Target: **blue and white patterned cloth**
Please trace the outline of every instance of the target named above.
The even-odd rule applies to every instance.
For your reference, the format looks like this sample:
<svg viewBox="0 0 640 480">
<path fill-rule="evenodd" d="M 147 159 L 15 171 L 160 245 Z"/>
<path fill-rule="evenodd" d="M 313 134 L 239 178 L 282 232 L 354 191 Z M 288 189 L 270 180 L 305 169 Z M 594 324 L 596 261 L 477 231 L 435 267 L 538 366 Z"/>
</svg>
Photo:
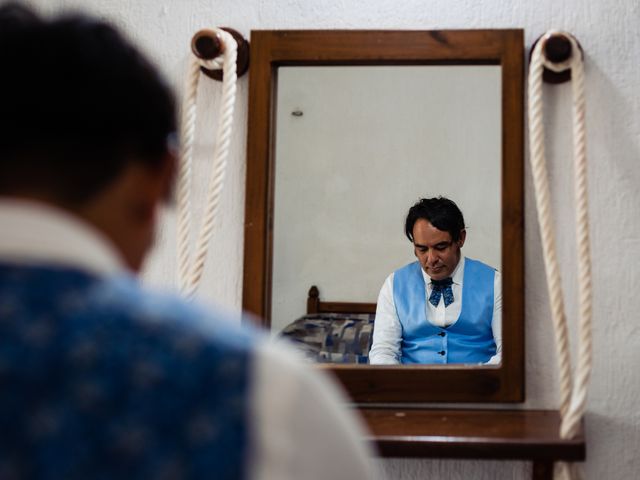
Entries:
<svg viewBox="0 0 640 480">
<path fill-rule="evenodd" d="M 323 363 L 352 363 L 367 364 L 369 351 L 371 345 L 375 314 L 334 313 L 306 314 L 285 327 L 280 335 L 292 342 L 295 347 L 302 352 L 305 357 L 312 362 Z"/>
<path fill-rule="evenodd" d="M 4 264 L 0 264 L 0 478 L 4 480 L 32 478 L 45 479 L 243 479 L 247 443 L 247 395 L 253 338 L 231 325 L 216 323 L 214 330 L 204 313 L 178 300 L 155 296 L 142 291 L 132 277 L 102 278 L 72 268 Z"/>
<path fill-rule="evenodd" d="M 429 302 L 435 307 L 437 307 L 440 301 L 442 295 L 445 307 L 447 307 L 454 302 L 454 298 L 452 288 L 453 281 L 451 277 L 441 280 L 431 280 L 432 287 L 432 291 L 429 297 Z"/>
</svg>

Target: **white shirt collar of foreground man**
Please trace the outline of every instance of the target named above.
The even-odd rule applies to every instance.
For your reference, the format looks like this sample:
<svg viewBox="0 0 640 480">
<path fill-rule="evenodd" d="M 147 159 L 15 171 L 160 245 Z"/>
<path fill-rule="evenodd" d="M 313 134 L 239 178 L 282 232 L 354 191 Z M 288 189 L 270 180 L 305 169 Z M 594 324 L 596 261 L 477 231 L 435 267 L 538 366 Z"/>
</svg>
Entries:
<svg viewBox="0 0 640 480">
<path fill-rule="evenodd" d="M 25 264 L 48 264 L 76 268 L 102 276 L 127 272 L 126 266 L 121 256 L 103 234 L 63 210 L 37 202 L 3 199 L 0 203 L 0 223 L 2 230 L 0 237 L 0 256 L 1 260 Z"/>
</svg>

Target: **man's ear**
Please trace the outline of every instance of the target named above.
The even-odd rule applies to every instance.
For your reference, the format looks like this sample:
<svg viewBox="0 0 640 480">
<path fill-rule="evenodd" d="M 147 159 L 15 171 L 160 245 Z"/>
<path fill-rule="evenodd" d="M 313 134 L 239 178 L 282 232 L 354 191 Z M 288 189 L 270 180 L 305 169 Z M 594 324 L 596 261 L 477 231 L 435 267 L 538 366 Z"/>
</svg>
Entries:
<svg viewBox="0 0 640 480">
<path fill-rule="evenodd" d="M 459 248 L 462 248 L 465 242 L 466 236 L 466 229 L 462 229 L 460 232 L 460 235 L 458 241 L 456 242 Z"/>
<path fill-rule="evenodd" d="M 177 170 L 177 159 L 172 153 L 166 153 L 154 167 L 138 163 L 132 163 L 128 171 L 129 175 L 123 184 L 127 185 L 124 190 L 128 193 L 129 205 L 133 207 L 139 220 L 146 221 L 155 221 L 157 210 L 162 203 L 171 201 L 175 175 Z"/>
</svg>

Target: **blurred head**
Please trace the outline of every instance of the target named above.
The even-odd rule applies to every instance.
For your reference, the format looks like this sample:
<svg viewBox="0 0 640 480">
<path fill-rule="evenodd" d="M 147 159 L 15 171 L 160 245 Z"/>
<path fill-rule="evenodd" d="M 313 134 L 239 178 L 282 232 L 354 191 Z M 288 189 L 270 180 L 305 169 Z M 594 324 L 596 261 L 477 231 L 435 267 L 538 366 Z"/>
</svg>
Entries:
<svg viewBox="0 0 640 480">
<path fill-rule="evenodd" d="M 81 15 L 44 19 L 22 5 L 8 4 L 0 7 L 0 106 L 0 196 L 21 198 L 44 202 L 67 210 L 98 228 L 110 238 L 132 269 L 138 270 L 152 242 L 158 204 L 169 196 L 175 169 L 175 159 L 171 145 L 176 129 L 175 107 L 172 93 L 153 66 L 114 28 L 102 21 Z"/>
<path fill-rule="evenodd" d="M 454 202 L 444 197 L 422 199 L 410 208 L 405 223 L 405 233 L 407 237 L 414 245 L 414 252 L 424 271 L 434 280 L 441 280 L 451 276 L 459 262 L 466 235 L 464 220 L 462 213 Z"/>
</svg>

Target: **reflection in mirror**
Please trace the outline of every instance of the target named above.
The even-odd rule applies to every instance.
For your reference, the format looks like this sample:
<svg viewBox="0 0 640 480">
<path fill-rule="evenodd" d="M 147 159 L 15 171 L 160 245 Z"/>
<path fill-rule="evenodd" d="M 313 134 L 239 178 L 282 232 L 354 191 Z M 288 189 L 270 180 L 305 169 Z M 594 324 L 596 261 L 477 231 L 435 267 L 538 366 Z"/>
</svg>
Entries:
<svg viewBox="0 0 640 480">
<path fill-rule="evenodd" d="M 464 275 L 475 259 L 501 270 L 502 69 L 500 65 L 414 65 L 410 66 L 329 66 L 279 67 L 278 72 L 275 143 L 273 261 L 271 328 L 274 333 L 283 332 L 297 342 L 311 360 L 322 362 L 387 364 L 500 363 L 500 276 L 491 274 L 484 293 L 489 298 L 483 319 L 474 313 L 483 309 L 477 295 L 462 296 L 464 276 L 470 285 L 475 274 Z M 445 196 L 453 199 L 465 216 L 466 234 L 460 250 L 456 241 L 446 247 L 450 257 L 432 254 L 444 245 L 420 245 L 434 248 L 423 262 L 426 282 L 418 277 L 423 294 L 419 301 L 420 327 L 411 329 L 407 318 L 399 318 L 393 292 L 394 271 L 416 260 L 414 247 L 404 234 L 406 212 L 421 197 Z M 335 313 L 307 311 L 307 294 L 310 285 L 318 285 L 324 298 L 342 302 L 366 302 L 374 304 L 381 295 L 373 335 L 373 315 L 346 310 Z M 435 306 L 425 300 L 435 292 L 429 278 L 441 280 L 443 268 L 454 281 Z M 454 240 L 448 232 L 439 230 L 446 242 Z M 425 339 L 411 342 L 409 332 Z M 368 352 L 375 337 L 373 356 Z"/>
<path fill-rule="evenodd" d="M 344 350 L 346 356 L 327 359 L 334 363 L 318 363 L 318 368 L 332 372 L 356 403 L 467 402 L 524 401 L 523 197 L 523 30 L 440 30 L 428 31 L 336 30 L 264 30 L 251 32 L 252 64 L 250 68 L 243 283 L 243 306 L 276 334 L 305 313 L 307 292 L 313 285 L 306 312 L 360 315 L 373 315 L 381 286 L 392 272 L 416 260 L 412 244 L 404 236 L 404 219 L 410 206 L 420 198 L 443 195 L 452 198 L 463 211 L 467 227 L 462 253 L 498 269 L 502 278 L 502 359 L 498 366 L 472 361 L 452 364 L 382 365 L 357 364 L 367 362 L 371 335 L 358 338 L 362 359 Z M 356 335 L 334 320 L 338 335 Z M 310 336 L 320 337 L 327 334 L 318 330 Z"/>
</svg>

